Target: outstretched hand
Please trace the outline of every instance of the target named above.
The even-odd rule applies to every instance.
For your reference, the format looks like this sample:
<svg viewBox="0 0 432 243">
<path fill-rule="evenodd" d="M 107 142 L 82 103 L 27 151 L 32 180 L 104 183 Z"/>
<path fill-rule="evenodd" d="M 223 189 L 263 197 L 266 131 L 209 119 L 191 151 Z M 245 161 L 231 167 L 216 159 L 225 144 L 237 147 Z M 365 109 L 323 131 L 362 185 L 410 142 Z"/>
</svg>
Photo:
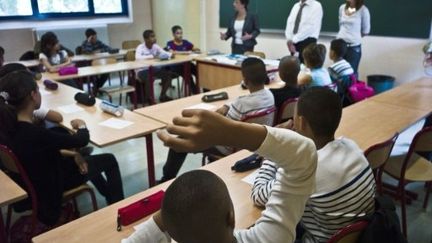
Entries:
<svg viewBox="0 0 432 243">
<path fill-rule="evenodd" d="M 157 134 L 160 139 L 165 143 L 163 144 L 179 152 L 195 152 L 204 150 L 212 146 L 223 143 L 224 137 L 224 128 L 229 124 L 230 120 L 213 111 L 186 109 L 182 113 L 182 117 L 177 117 L 173 119 L 173 124 L 167 126 L 167 131 L 173 135 L 170 135 L 165 132 L 159 131 Z"/>
</svg>

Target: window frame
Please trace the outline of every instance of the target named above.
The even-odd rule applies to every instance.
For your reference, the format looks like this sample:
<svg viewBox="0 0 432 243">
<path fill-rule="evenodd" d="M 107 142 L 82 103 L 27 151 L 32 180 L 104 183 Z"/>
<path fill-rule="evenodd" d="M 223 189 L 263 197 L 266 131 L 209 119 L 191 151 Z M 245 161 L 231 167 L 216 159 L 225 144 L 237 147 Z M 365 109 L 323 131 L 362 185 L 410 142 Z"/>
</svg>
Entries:
<svg viewBox="0 0 432 243">
<path fill-rule="evenodd" d="M 31 20 L 40 21 L 60 19 L 67 19 L 71 20 L 84 19 L 91 19 L 115 17 L 129 17 L 129 0 L 121 0 L 122 12 L 118 13 L 95 13 L 93 0 L 87 0 L 89 8 L 88 12 L 61 13 L 52 12 L 50 13 L 40 13 L 38 6 L 38 0 L 30 0 L 31 5 L 33 14 L 24 16 L 17 15 L 5 16 L 0 16 L 0 22 L 11 20 L 15 21 L 18 20 Z"/>
</svg>

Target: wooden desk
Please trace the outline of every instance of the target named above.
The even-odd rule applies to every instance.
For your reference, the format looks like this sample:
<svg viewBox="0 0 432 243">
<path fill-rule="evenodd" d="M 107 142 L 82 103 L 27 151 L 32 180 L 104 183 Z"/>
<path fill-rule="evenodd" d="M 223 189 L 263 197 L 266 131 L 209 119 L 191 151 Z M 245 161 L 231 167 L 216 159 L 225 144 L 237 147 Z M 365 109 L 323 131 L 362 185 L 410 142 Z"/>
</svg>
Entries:
<svg viewBox="0 0 432 243">
<path fill-rule="evenodd" d="M 198 77 L 199 87 L 211 90 L 219 89 L 235 85 L 238 85 L 243 78 L 241 71 L 241 67 L 238 65 L 234 65 L 219 63 L 215 61 L 201 57 L 196 58 Z M 267 72 L 276 72 L 279 67 L 267 66 Z"/>
<path fill-rule="evenodd" d="M 121 232 L 116 232 L 116 227 L 117 209 L 143 198 L 162 189 L 166 189 L 172 180 L 161 185 L 154 187 L 130 197 L 122 201 L 76 220 L 70 223 L 33 238 L 33 243 L 58 242 L 66 243 L 69 242 L 120 242 L 120 240 L 127 237 L 134 232 L 133 226 L 145 221 L 147 219 L 143 219 L 131 225 L 124 227 Z M 243 229 L 252 225 L 261 214 L 261 209 L 254 206 L 250 197 L 251 186 L 240 180 L 252 172 L 236 173 L 232 172 L 230 168 L 236 161 L 245 157 L 251 154 L 250 152 L 243 150 L 206 166 L 202 168 L 213 172 L 222 178 L 227 185 L 230 195 L 232 199 L 235 211 L 236 228 Z"/>
<path fill-rule="evenodd" d="M 407 83 L 375 96 L 374 96 L 369 99 L 376 101 L 394 105 L 414 109 L 422 110 L 428 112 L 432 112 L 432 78 L 423 77 L 413 82 Z"/>
<path fill-rule="evenodd" d="M 407 128 L 412 124 L 420 120 L 426 116 L 427 112 L 420 110 L 411 109 L 404 107 L 379 102 L 369 99 L 355 104 L 343 109 L 342 118 L 339 127 L 336 132 L 336 137 L 343 136 L 354 140 L 362 150 L 365 150 L 374 144 L 379 143 L 391 138 L 396 132 L 401 132 Z"/>
<path fill-rule="evenodd" d="M 59 89 L 48 94 L 44 93 L 51 91 L 46 91 L 42 83 L 40 81 L 39 86 L 43 93 L 42 106 L 43 107 L 59 111 L 63 116 L 64 120 L 62 125 L 71 130 L 70 121 L 77 118 L 82 119 L 85 121 L 90 132 L 90 138 L 91 142 L 100 147 L 106 146 L 132 138 L 143 137 L 143 135 L 146 139 L 148 162 L 149 183 L 151 186 L 155 184 L 154 171 L 154 158 L 152 138 L 152 133 L 157 130 L 165 127 L 165 125 L 152 119 L 140 115 L 125 109 L 124 116 L 117 119 L 133 122 L 133 124 L 123 129 L 116 129 L 98 125 L 102 122 L 115 117 L 102 111 L 99 107 L 101 100 L 97 99 L 97 103 L 91 107 L 84 106 L 76 103 L 74 99 L 75 94 L 81 91 L 59 83 Z M 84 110 L 67 114 L 66 114 L 58 110 L 59 107 L 72 104 L 76 104 Z"/>
<path fill-rule="evenodd" d="M 195 95 L 179 99 L 168 102 L 158 104 L 151 106 L 141 108 L 133 111 L 139 114 L 155 119 L 163 123 L 168 124 L 172 123 L 173 118 L 177 116 L 181 116 L 181 112 L 186 108 L 203 103 L 201 99 L 204 94 L 198 94 Z M 231 101 L 235 100 L 239 96 L 248 94 L 249 91 L 241 88 L 238 84 L 233 86 L 212 91 L 205 94 L 211 94 L 218 93 L 224 91 L 228 93 L 229 100 L 225 100 L 208 103 L 205 104 L 212 105 L 216 109 Z M 284 84 L 281 82 L 273 82 L 267 87 L 274 88 L 279 88 Z"/>
<path fill-rule="evenodd" d="M 1 208 L 8 205 L 21 200 L 27 197 L 27 193 L 2 171 L 0 169 L 0 186 L 1 184 L 0 191 L 0 241 L 3 242 L 7 242 L 7 238 L 2 214 Z"/>
<path fill-rule="evenodd" d="M 74 62 L 91 61 L 97 59 L 113 57 L 117 59 L 123 59 L 126 54 L 128 50 L 119 50 L 119 53 L 109 54 L 111 53 L 106 52 L 87 55 L 76 55 L 72 57 L 72 61 Z M 39 59 L 35 59 L 33 60 L 21 61 L 17 61 L 5 62 L 5 64 L 12 63 L 19 63 L 27 67 L 35 67 L 39 65 L 40 64 Z"/>
</svg>

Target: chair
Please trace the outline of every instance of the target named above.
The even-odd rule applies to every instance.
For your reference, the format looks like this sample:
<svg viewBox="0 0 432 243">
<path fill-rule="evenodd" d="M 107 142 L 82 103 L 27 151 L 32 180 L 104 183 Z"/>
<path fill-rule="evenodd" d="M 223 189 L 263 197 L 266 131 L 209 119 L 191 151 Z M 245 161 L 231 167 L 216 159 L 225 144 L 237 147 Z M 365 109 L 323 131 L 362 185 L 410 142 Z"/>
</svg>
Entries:
<svg viewBox="0 0 432 243">
<path fill-rule="evenodd" d="M 384 142 L 373 145 L 366 150 L 364 154 L 368 161 L 373 171 L 377 187 L 377 190 L 380 195 L 382 194 L 382 179 L 381 179 L 384 167 L 389 157 L 397 138 L 399 134 L 397 132 L 393 137 Z"/>
<path fill-rule="evenodd" d="M 291 98 L 284 101 L 284 102 L 281 106 L 277 112 L 277 115 L 275 121 L 275 125 L 283 122 L 294 117 L 295 108 L 297 104 L 298 100 L 298 98 Z"/>
<path fill-rule="evenodd" d="M 360 237 L 362 232 L 365 230 L 369 223 L 365 220 L 360 220 L 362 221 L 359 221 L 344 227 L 336 232 L 327 242 L 328 243 L 354 243 L 358 242 L 359 238 Z"/>
<path fill-rule="evenodd" d="M 338 88 L 337 83 L 332 83 L 328 85 L 323 86 L 326 87 L 333 91 L 337 93 L 338 92 Z"/>
<path fill-rule="evenodd" d="M 253 114 L 247 115 L 241 120 L 243 122 L 252 123 L 270 126 L 273 126 L 276 111 L 277 111 L 276 107 L 272 107 Z M 223 156 L 218 155 L 208 152 L 204 151 L 203 154 L 202 163 L 203 167 L 206 163 L 206 160 L 208 157 L 209 161 L 214 161 L 223 157 Z M 233 152 L 236 152 L 237 149 L 233 148 Z"/>
<path fill-rule="evenodd" d="M 112 102 L 112 95 L 119 94 L 120 94 L 119 104 L 121 105 L 122 101 L 122 95 L 127 94 L 133 92 L 134 94 L 132 97 L 135 109 L 137 108 L 136 95 L 136 90 L 134 86 L 127 85 L 124 84 L 123 75 L 120 71 L 119 73 L 120 83 L 120 85 L 105 87 L 100 87 L 99 91 L 108 95 L 110 102 Z M 117 63 L 117 60 L 114 58 L 103 58 L 101 59 L 96 59 L 92 61 L 92 66 L 102 66 L 104 65 Z M 127 97 L 126 95 L 124 96 Z"/>
<path fill-rule="evenodd" d="M 122 44 L 122 49 L 128 50 L 131 49 L 136 49 L 139 44 L 140 46 L 141 42 L 140 40 L 126 40 L 128 41 L 123 41 Z"/>
<path fill-rule="evenodd" d="M 254 51 L 252 52 L 248 51 L 243 54 L 246 56 L 252 56 L 250 57 L 254 56 L 257 57 L 264 59 L 266 58 L 266 56 L 264 52 Z"/>
<path fill-rule="evenodd" d="M 432 127 L 425 127 L 416 134 L 413 139 L 406 155 L 404 156 L 400 156 L 390 157 L 383 170 L 392 177 L 398 180 L 398 185 L 396 191 L 396 199 L 400 199 L 401 203 L 402 225 L 402 229 L 405 237 L 407 238 L 407 226 L 406 205 L 409 195 L 408 191 L 404 190 L 406 185 L 412 182 L 426 182 L 427 187 L 423 207 L 426 208 L 432 183 L 432 163 L 424 158 L 418 155 L 417 152 L 421 152 L 432 151 Z"/>
<path fill-rule="evenodd" d="M 31 216 L 31 226 L 30 235 L 33 234 L 37 224 L 38 204 L 37 195 L 32 183 L 29 178 L 24 168 L 12 151 L 7 147 L 0 144 L 0 160 L 5 168 L 7 173 L 12 173 L 18 175 L 22 182 L 23 182 L 23 186 L 27 193 L 28 193 L 32 211 Z M 93 209 L 95 212 L 98 208 L 96 198 L 93 189 L 85 183 L 77 187 L 67 191 L 63 193 L 63 201 L 65 202 L 72 201 L 74 206 L 75 212 L 79 212 L 76 200 L 76 196 L 77 197 L 84 193 L 89 193 L 92 201 Z M 12 209 L 13 205 L 9 205 L 7 210 L 6 229 L 7 233 L 10 227 L 12 214 L 13 210 Z"/>
</svg>

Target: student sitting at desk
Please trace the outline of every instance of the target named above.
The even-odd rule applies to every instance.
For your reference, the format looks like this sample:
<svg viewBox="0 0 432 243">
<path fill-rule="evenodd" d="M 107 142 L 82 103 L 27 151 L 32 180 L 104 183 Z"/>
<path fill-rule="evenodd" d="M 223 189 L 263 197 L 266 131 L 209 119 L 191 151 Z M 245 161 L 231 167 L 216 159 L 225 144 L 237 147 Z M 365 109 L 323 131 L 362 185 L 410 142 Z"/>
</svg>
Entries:
<svg viewBox="0 0 432 243">
<path fill-rule="evenodd" d="M 49 72 L 53 73 L 58 72 L 60 68 L 72 65 L 71 59 L 65 50 L 61 50 L 59 41 L 56 35 L 52 32 L 48 32 L 43 34 L 41 38 L 41 52 L 39 55 L 39 59 L 44 68 Z M 65 80 L 60 82 L 76 88 L 79 88 L 78 84 L 73 80 Z"/>
<path fill-rule="evenodd" d="M 316 172 L 316 189 L 307 202 L 305 211 L 301 221 L 301 226 L 305 231 L 304 237 L 298 236 L 304 242 L 327 242 L 336 231 L 356 221 L 361 217 L 374 211 L 375 180 L 368 162 L 360 148 L 353 141 L 346 138 L 335 139 L 334 135 L 341 119 L 342 109 L 341 103 L 337 94 L 327 88 L 315 87 L 307 90 L 300 96 L 293 123 L 291 119 L 282 126 L 295 131 L 313 140 L 318 151 L 318 164 Z M 278 164 L 265 159 L 255 179 L 252 191 L 252 199 L 257 206 L 265 206 L 272 196 L 271 194 L 277 183 Z"/>
<path fill-rule="evenodd" d="M 18 71 L 7 74 L 0 82 L 0 123 L 2 127 L 0 134 L 0 143 L 9 146 L 20 161 L 36 191 L 38 203 L 38 219 L 43 223 L 49 226 L 55 225 L 60 217 L 63 192 L 81 185 L 90 179 L 97 189 L 105 198 L 108 205 L 124 199 L 121 177 L 117 161 L 112 154 L 103 154 L 83 157 L 78 153 L 67 149 L 86 146 L 89 141 L 89 132 L 84 121 L 77 119 L 71 121 L 71 126 L 77 132 L 73 134 L 59 133 L 34 124 L 33 117 L 34 111 L 40 108 L 41 102 L 41 96 L 38 86 L 29 72 L 25 71 Z"/>
<path fill-rule="evenodd" d="M 78 54 L 93 54 L 103 52 L 108 52 L 111 48 L 107 45 L 105 44 L 101 41 L 97 39 L 97 32 L 93 29 L 90 28 L 85 31 L 86 40 L 82 43 L 81 48 L 81 52 L 83 52 Z M 93 91 L 96 91 L 104 85 L 106 81 L 109 77 L 109 74 L 103 74 L 99 76 L 98 76 L 96 80 L 96 86 Z"/>
<path fill-rule="evenodd" d="M 160 46 L 156 44 L 156 38 L 155 34 L 153 30 L 145 30 L 143 33 L 144 42 L 137 47 L 135 55 L 136 60 L 150 59 L 159 58 L 171 58 L 174 54 L 164 51 Z M 171 84 L 172 76 L 171 72 L 164 68 L 154 68 L 154 77 L 160 78 L 162 82 L 162 86 L 161 93 L 159 99 L 162 102 L 173 100 L 166 93 Z M 148 81 L 148 69 L 138 71 L 137 76 L 140 81 L 147 83 L 146 90 L 154 87 L 150 87 L 150 83 Z"/>
<path fill-rule="evenodd" d="M 235 230 L 235 216 L 234 207 L 227 188 L 223 181 L 211 172 L 200 170 L 192 171 L 184 174 L 178 178 L 167 188 L 162 205 L 161 211 L 147 221 L 127 239 L 121 243 L 136 243 L 141 242 L 152 243 L 171 242 L 170 237 L 177 242 L 258 243 L 269 242 L 294 242 L 296 234 L 295 229 L 303 214 L 305 205 L 315 186 L 315 174 L 317 157 L 315 145 L 310 139 L 287 129 L 281 129 L 231 120 L 210 111 L 200 110 L 185 110 L 182 117 L 178 117 L 173 120 L 174 125 L 169 125 L 167 130 L 175 136 L 159 132 L 158 135 L 165 145 L 180 152 L 185 151 L 201 151 L 215 145 L 223 145 L 251 150 L 262 156 L 270 158 L 282 168 L 278 172 L 277 181 L 267 204 L 259 219 L 249 229 Z"/>
<path fill-rule="evenodd" d="M 264 84 L 267 78 L 267 74 L 264 62 L 257 58 L 247 58 L 242 63 L 241 69 L 244 80 L 251 94 L 239 97 L 231 103 L 223 106 L 216 111 L 216 112 L 233 120 L 240 121 L 245 117 L 268 109 L 274 107 L 274 98 L 269 90 L 265 89 Z M 163 168 L 163 175 L 160 182 L 162 182 L 175 178 L 186 158 L 187 153 L 180 153 L 170 149 L 168 155 L 166 162 Z M 218 146 L 211 149 L 211 152 L 222 156 L 227 155 L 233 152 L 232 148 L 223 146 Z M 265 125 L 272 125 L 273 120 L 267 122 Z"/>
<path fill-rule="evenodd" d="M 185 39 L 183 39 L 183 31 L 181 27 L 177 25 L 176 25 L 171 28 L 171 29 L 173 36 L 173 40 L 168 41 L 167 44 L 166 49 L 176 54 L 188 54 L 192 52 L 192 51 L 197 52 L 201 51 L 199 50 L 201 49 L 196 48 L 192 43 Z M 170 67 L 171 70 L 175 73 L 181 76 L 184 72 L 183 65 L 175 65 Z M 197 77 L 197 70 L 195 65 L 191 63 L 191 74 Z M 194 82 L 191 82 L 191 90 L 195 93 L 197 93 L 196 86 Z"/>
<path fill-rule="evenodd" d="M 301 76 L 298 81 L 300 86 L 308 87 L 319 86 L 326 86 L 332 83 L 330 76 L 327 70 L 323 66 L 326 56 L 326 49 L 325 45 L 312 43 L 307 46 L 303 51 L 303 56 L 304 62 L 306 67 L 310 69 L 310 73 Z"/>
<path fill-rule="evenodd" d="M 300 90 L 297 84 L 298 75 L 300 71 L 300 62 L 298 58 L 294 56 L 286 56 L 281 59 L 279 65 L 279 69 L 278 67 L 280 79 L 285 82 L 285 86 L 281 88 L 275 89 L 270 89 L 275 99 L 275 105 L 279 110 L 283 103 L 287 100 L 293 98 L 297 98 L 300 94 Z"/>
</svg>

